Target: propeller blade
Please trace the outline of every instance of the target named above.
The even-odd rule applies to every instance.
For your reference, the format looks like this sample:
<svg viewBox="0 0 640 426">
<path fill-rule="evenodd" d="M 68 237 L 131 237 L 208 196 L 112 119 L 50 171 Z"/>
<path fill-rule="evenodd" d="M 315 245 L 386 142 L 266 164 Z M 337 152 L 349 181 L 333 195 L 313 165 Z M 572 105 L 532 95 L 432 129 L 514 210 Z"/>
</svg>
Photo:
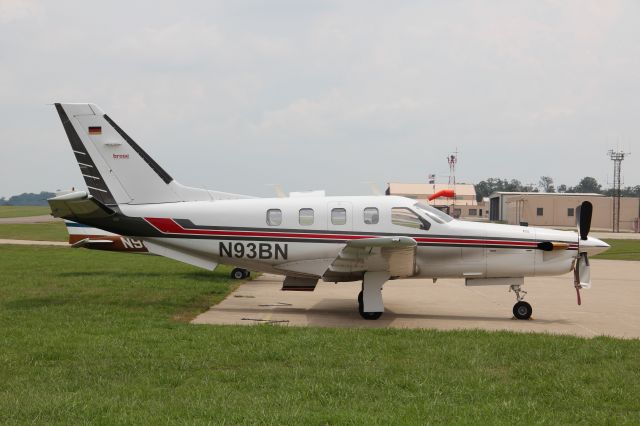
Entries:
<svg viewBox="0 0 640 426">
<path fill-rule="evenodd" d="M 581 205 L 577 207 L 576 216 L 578 230 L 581 240 L 587 240 L 591 225 L 592 215 L 593 211 L 593 207 L 592 203 L 588 201 L 584 201 Z"/>
<path fill-rule="evenodd" d="M 587 253 L 580 253 L 575 261 L 574 268 L 574 286 L 576 290 L 577 296 L 577 304 L 581 306 L 581 297 L 580 290 L 584 288 L 588 289 L 591 288 L 591 284 L 590 267 L 589 261 Z"/>
</svg>

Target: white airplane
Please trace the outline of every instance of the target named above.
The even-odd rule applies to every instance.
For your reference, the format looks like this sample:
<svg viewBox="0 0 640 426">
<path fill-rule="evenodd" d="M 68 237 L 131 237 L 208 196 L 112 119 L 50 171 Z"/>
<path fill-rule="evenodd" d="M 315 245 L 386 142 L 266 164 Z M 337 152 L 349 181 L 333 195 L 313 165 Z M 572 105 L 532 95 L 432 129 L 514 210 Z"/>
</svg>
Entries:
<svg viewBox="0 0 640 426">
<path fill-rule="evenodd" d="M 55 216 L 142 241 L 149 252 L 211 270 L 219 263 L 285 276 L 282 290 L 313 291 L 319 280 L 338 283 L 362 280 L 362 289 L 358 296 L 359 314 L 366 319 L 378 319 L 384 311 L 382 289 L 387 280 L 404 278 L 463 278 L 468 286 L 503 285 L 515 292 L 514 316 L 519 319 L 529 319 L 533 309 L 524 299 L 524 277 L 564 274 L 574 269 L 574 283 L 580 304 L 580 289 L 590 287 L 589 255 L 600 253 L 609 247 L 606 243 L 588 236 L 592 210 L 591 203 L 585 202 L 578 209 L 578 233 L 538 228 L 458 221 L 423 202 L 396 196 L 369 196 L 262 198 L 187 187 L 178 183 L 102 110 L 93 104 L 56 104 L 56 108 L 88 189 L 49 199 L 49 203 Z"/>
</svg>

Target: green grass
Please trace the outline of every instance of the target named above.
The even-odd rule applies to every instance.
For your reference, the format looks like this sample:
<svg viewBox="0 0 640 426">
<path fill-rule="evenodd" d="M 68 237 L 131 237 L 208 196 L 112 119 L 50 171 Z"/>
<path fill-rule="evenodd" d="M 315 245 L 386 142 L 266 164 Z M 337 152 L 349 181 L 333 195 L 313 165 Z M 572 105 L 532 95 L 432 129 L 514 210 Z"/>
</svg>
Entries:
<svg viewBox="0 0 640 426">
<path fill-rule="evenodd" d="M 46 222 L 48 223 L 24 224 L 0 224 L 0 239 L 38 240 L 39 241 L 68 241 L 69 237 L 63 222 Z"/>
<path fill-rule="evenodd" d="M 586 339 L 546 335 L 472 331 L 448 332 L 384 329 L 323 329 L 270 326 L 195 326 L 184 322 L 224 297 L 233 285 L 227 280 L 228 268 L 213 274 L 158 257 L 59 248 L 0 246 L 0 423 L 109 424 L 218 424 L 295 423 L 299 424 L 356 423 L 388 424 L 465 423 L 481 424 L 640 423 L 640 341 L 626 341 L 607 338 Z"/>
<path fill-rule="evenodd" d="M 9 218 L 20 217 L 37 216 L 46 215 L 50 214 L 50 208 L 47 206 L 0 206 L 0 218 Z"/>
<path fill-rule="evenodd" d="M 596 256 L 593 257 L 599 259 L 622 260 L 631 260 L 640 261 L 640 240 L 603 240 L 611 246 L 607 251 Z"/>
</svg>

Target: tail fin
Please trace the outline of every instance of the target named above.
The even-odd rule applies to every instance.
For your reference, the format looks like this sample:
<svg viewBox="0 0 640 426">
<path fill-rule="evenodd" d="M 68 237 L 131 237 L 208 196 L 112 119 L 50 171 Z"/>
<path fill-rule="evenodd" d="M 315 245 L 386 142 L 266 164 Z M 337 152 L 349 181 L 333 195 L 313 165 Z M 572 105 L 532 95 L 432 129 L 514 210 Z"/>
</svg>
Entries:
<svg viewBox="0 0 640 426">
<path fill-rule="evenodd" d="M 186 187 L 178 183 L 108 116 L 93 104 L 66 104 L 56 103 L 55 107 L 59 115 L 90 194 L 105 205 L 163 203 L 185 201 L 199 201 L 230 198 L 248 198 L 243 196 Z"/>
</svg>

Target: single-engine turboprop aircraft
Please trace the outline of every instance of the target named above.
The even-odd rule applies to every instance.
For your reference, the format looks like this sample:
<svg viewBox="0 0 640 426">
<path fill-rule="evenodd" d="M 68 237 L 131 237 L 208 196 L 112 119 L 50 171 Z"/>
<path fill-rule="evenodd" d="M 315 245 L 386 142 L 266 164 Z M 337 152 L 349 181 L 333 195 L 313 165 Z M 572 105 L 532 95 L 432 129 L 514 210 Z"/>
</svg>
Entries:
<svg viewBox="0 0 640 426">
<path fill-rule="evenodd" d="M 590 287 L 589 256 L 607 250 L 608 244 L 588 236 L 593 208 L 587 201 L 578 208 L 578 233 L 537 228 L 458 221 L 423 202 L 396 196 L 261 198 L 187 187 L 178 183 L 108 116 L 93 104 L 55 104 L 56 108 L 87 186 L 87 191 L 79 191 L 49 199 L 49 203 L 55 216 L 142 241 L 149 252 L 211 270 L 220 262 L 242 268 L 283 275 L 283 290 L 313 291 L 319 279 L 336 283 L 362 280 L 362 290 L 358 296 L 359 314 L 366 319 L 378 319 L 383 312 L 382 287 L 389 279 L 405 278 L 463 278 L 468 286 L 503 285 L 515 292 L 514 317 L 528 320 L 533 308 L 524 300 L 524 277 L 564 274 L 574 269 L 574 283 L 580 304 L 580 289 Z"/>
</svg>

